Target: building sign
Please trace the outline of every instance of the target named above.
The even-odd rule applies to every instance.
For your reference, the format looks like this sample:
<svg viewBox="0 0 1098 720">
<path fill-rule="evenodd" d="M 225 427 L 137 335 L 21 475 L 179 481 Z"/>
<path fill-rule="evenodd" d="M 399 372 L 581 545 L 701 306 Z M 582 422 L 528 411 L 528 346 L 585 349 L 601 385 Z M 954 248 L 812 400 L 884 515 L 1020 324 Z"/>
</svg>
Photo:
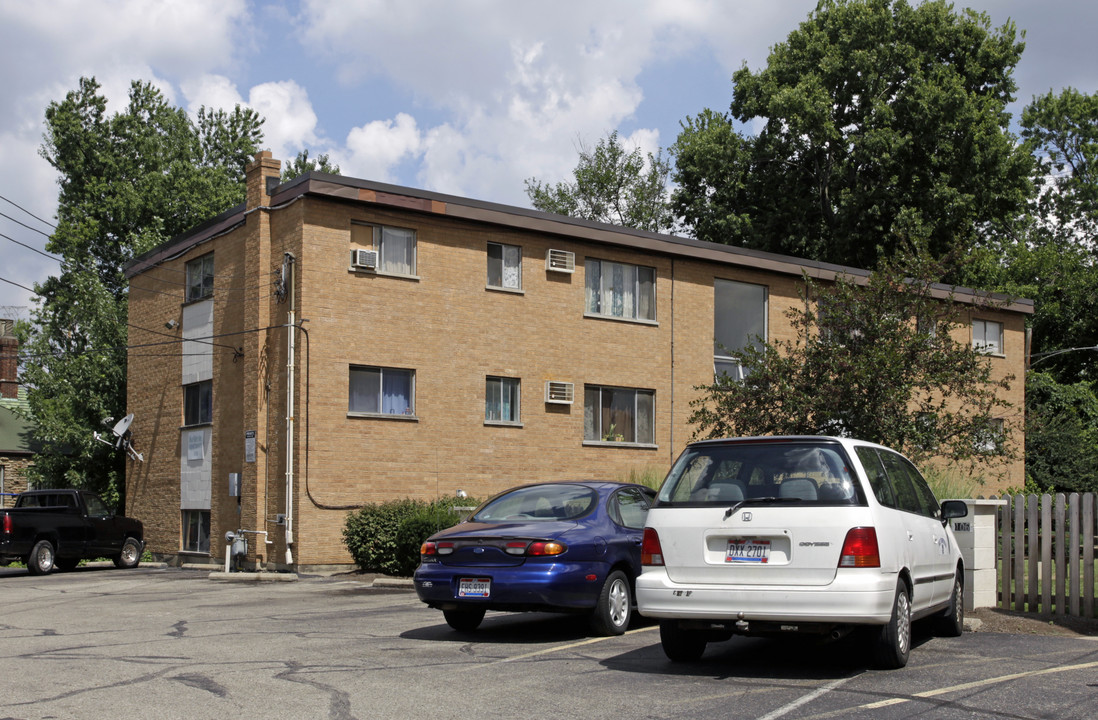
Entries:
<svg viewBox="0 0 1098 720">
<path fill-rule="evenodd" d="M 245 461 L 251 463 L 256 462 L 256 431 L 250 430 L 245 432 Z"/>
</svg>

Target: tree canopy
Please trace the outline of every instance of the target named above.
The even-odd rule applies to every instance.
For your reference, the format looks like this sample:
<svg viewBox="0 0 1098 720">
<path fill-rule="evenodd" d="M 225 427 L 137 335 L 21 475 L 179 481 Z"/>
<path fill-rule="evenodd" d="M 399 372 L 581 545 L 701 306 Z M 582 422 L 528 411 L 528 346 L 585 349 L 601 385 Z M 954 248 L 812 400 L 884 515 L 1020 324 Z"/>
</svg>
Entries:
<svg viewBox="0 0 1098 720">
<path fill-rule="evenodd" d="M 40 153 L 59 172 L 58 224 L 45 247 L 62 258 L 59 272 L 36 286 L 38 305 L 32 310 L 30 323 L 20 323 L 21 365 L 41 449 L 32 470 L 37 480 L 51 485 L 88 487 L 116 499 L 124 486 L 124 454 L 93 439 L 93 431 L 110 432 L 103 422 L 126 414 L 127 293 L 143 291 L 140 287 L 128 288 L 122 269 L 125 261 L 244 200 L 244 168 L 262 141 L 262 119 L 252 110 L 238 107 L 232 111 L 201 109 L 193 122 L 182 108 L 171 106 L 158 89 L 145 82 L 132 82 L 126 109 L 108 116 L 107 102 L 94 78 L 81 78 L 78 88 L 45 109 L 46 131 Z"/>
<path fill-rule="evenodd" d="M 823 0 L 809 18 L 772 50 L 766 67 L 757 73 L 745 67 L 735 72 L 733 97 L 728 115 L 707 110 L 686 119 L 671 151 L 676 163 L 672 206 L 699 238 L 870 269 L 895 253 L 903 238 L 921 238 L 936 258 L 974 245 L 987 226 L 1023 212 L 1030 189 L 1031 154 L 1009 134 L 1006 107 L 1016 89 L 1012 74 L 1024 47 L 1011 21 L 993 30 L 987 15 L 968 10 L 958 13 L 943 0 L 932 0 L 913 7 L 903 0 Z M 757 135 L 741 134 L 733 121 L 759 128 Z"/>
<path fill-rule="evenodd" d="M 304 174 L 315 171 L 328 174 L 341 175 L 339 166 L 331 163 L 328 153 L 321 154 L 310 160 L 308 149 L 302 149 L 295 158 L 287 163 L 281 174 L 281 181 L 285 182 Z"/>
<path fill-rule="evenodd" d="M 843 435 L 878 442 L 904 452 L 916 462 L 934 455 L 977 465 L 1012 454 L 994 420 L 1010 407 L 1001 395 L 1014 378 L 995 379 L 988 358 L 952 336 L 964 321 L 960 304 L 934 295 L 934 279 L 942 270 L 935 262 L 908 256 L 884 263 L 864 284 L 844 275 L 826 285 L 806 278 L 806 303 L 786 311 L 795 333 L 795 339 L 763 341 L 726 351 L 743 366 L 746 378 L 737 381 L 723 374 L 711 384 L 698 388 L 704 394 L 694 402 L 690 422 L 696 425 L 695 435 L 709 437 L 780 434 Z"/>
<path fill-rule="evenodd" d="M 655 232 L 671 232 L 675 226 L 675 219 L 669 208 L 668 181 L 670 163 L 661 153 L 644 155 L 638 147 L 629 152 L 614 130 L 592 148 L 581 145 L 573 181 L 551 185 L 532 178 L 525 181 L 527 195 L 536 209 L 616 225 Z"/>
</svg>

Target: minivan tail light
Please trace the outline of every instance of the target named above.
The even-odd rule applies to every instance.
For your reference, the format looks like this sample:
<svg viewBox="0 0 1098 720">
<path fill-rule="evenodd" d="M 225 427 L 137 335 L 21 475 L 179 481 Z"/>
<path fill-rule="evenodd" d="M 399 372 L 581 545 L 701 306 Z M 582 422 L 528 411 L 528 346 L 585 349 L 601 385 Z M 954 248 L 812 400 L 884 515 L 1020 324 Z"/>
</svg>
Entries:
<svg viewBox="0 0 1098 720">
<path fill-rule="evenodd" d="M 871 527 L 858 527 L 849 530 L 843 544 L 839 567 L 881 567 L 879 550 L 875 528 Z"/>
<path fill-rule="evenodd" d="M 645 528 L 643 536 L 641 557 L 643 566 L 663 566 L 664 562 L 661 544 L 657 532 L 652 528 Z"/>
</svg>

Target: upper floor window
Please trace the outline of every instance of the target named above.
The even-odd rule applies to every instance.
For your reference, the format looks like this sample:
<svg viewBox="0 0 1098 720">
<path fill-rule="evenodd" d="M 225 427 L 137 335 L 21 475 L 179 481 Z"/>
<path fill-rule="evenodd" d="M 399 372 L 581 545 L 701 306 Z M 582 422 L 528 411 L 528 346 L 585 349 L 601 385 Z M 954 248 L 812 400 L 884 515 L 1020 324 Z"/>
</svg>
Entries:
<svg viewBox="0 0 1098 720">
<path fill-rule="evenodd" d="M 352 242 L 358 245 L 371 246 L 378 254 L 377 272 L 401 275 L 416 275 L 416 234 L 414 230 L 386 226 L 366 225 L 355 223 L 351 225 Z"/>
<path fill-rule="evenodd" d="M 655 268 L 615 262 L 587 259 L 585 266 L 586 313 L 635 320 L 655 320 Z"/>
<path fill-rule="evenodd" d="M 726 373 L 733 380 L 744 380 L 745 372 L 739 361 L 731 357 L 732 353 L 767 340 L 767 320 L 768 290 L 766 286 L 716 279 L 714 285 L 714 369 L 716 378 Z"/>
<path fill-rule="evenodd" d="M 413 370 L 378 367 L 350 366 L 349 375 L 349 412 L 354 413 L 392 415 L 414 415 L 414 380 L 415 374 Z"/>
<path fill-rule="evenodd" d="M 212 423 L 212 380 L 206 380 L 184 386 L 184 426 L 207 424 Z"/>
<path fill-rule="evenodd" d="M 990 354 L 1003 355 L 1003 324 L 999 322 L 973 319 L 973 347 L 976 351 Z"/>
<path fill-rule="evenodd" d="M 189 302 L 203 299 L 212 296 L 214 284 L 214 255 L 210 253 L 186 263 L 186 301 Z"/>
<path fill-rule="evenodd" d="M 587 385 L 585 389 L 584 414 L 585 441 L 625 443 L 654 444 L 654 391 L 647 390 Z"/>
<path fill-rule="evenodd" d="M 494 377 L 487 377 L 486 382 L 485 405 L 485 423 L 516 424 L 520 421 L 520 382 L 517 378 Z"/>
<path fill-rule="evenodd" d="M 519 246 L 509 245 L 489 242 L 487 246 L 487 287 L 515 290 L 522 290 L 522 252 Z"/>
</svg>

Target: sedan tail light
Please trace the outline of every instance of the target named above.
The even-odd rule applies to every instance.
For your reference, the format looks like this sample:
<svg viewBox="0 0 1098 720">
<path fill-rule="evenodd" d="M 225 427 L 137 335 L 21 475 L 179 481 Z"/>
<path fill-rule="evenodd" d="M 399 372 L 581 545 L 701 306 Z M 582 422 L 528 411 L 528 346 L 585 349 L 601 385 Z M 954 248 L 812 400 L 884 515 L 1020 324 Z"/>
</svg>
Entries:
<svg viewBox="0 0 1098 720">
<path fill-rule="evenodd" d="M 642 566 L 664 566 L 662 548 L 657 532 L 651 528 L 645 528 L 644 531 L 642 545 Z"/>
<path fill-rule="evenodd" d="M 875 528 L 871 527 L 860 527 L 849 530 L 843 544 L 839 567 L 881 567 L 879 550 Z"/>
</svg>

